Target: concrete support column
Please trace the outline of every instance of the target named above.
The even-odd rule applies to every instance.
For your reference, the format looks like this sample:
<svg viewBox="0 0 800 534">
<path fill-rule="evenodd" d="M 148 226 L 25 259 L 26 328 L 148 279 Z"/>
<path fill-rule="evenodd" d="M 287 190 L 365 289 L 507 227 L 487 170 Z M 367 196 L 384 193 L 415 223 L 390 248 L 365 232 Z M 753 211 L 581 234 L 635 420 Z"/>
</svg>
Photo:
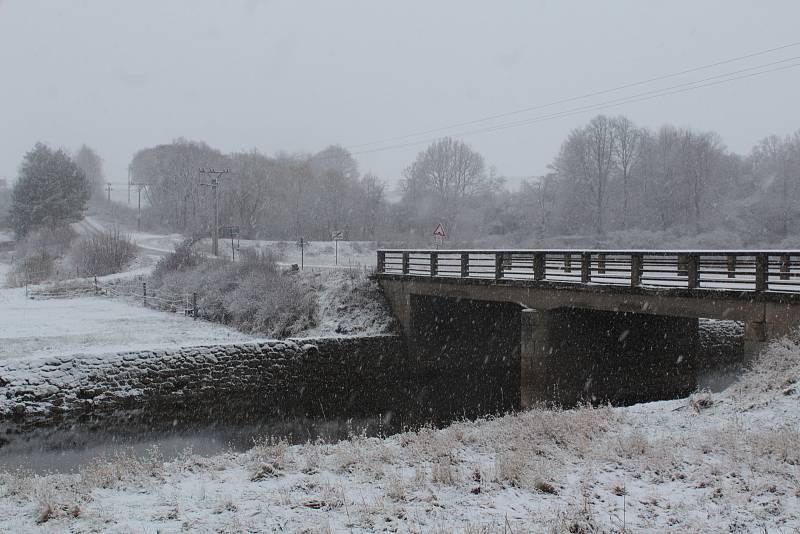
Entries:
<svg viewBox="0 0 800 534">
<path fill-rule="evenodd" d="M 744 337 L 743 350 L 745 361 L 749 361 L 755 359 L 768 343 L 767 324 L 762 321 L 747 321 L 745 324 L 745 333 Z"/>
<path fill-rule="evenodd" d="M 553 401 L 552 392 L 552 387 L 548 385 L 550 372 L 550 361 L 553 351 L 548 342 L 551 312 L 524 308 L 520 313 L 521 318 L 520 353 L 521 360 L 520 389 L 520 404 L 522 409 L 526 409 L 537 403 Z"/>
</svg>

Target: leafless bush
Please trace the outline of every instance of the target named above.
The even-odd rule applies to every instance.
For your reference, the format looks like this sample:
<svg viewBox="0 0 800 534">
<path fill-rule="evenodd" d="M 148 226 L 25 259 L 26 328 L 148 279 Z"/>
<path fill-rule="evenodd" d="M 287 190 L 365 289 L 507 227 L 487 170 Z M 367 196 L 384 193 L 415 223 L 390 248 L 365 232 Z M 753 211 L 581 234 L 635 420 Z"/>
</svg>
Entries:
<svg viewBox="0 0 800 534">
<path fill-rule="evenodd" d="M 156 446 L 148 449 L 145 456 L 138 456 L 131 450 L 118 450 L 111 456 L 107 458 L 99 458 L 82 470 L 81 475 L 81 482 L 86 489 L 97 488 L 111 488 L 120 482 L 135 482 L 150 478 L 164 479 L 164 457 Z"/>
<path fill-rule="evenodd" d="M 432 464 L 431 471 L 431 482 L 446 485 L 456 485 L 460 482 L 460 478 L 457 466 L 454 465 L 451 458 L 439 458 Z"/>
<path fill-rule="evenodd" d="M 287 440 L 283 439 L 277 439 L 271 436 L 255 440 L 254 445 L 249 451 L 248 455 L 251 462 L 260 467 L 264 465 L 271 465 L 275 469 L 284 469 L 288 460 L 287 453 L 289 449 L 289 444 Z"/>
<path fill-rule="evenodd" d="M 135 257 L 136 247 L 127 235 L 120 233 L 119 229 L 115 228 L 112 230 L 83 236 L 75 242 L 70 252 L 70 260 L 80 273 L 91 276 L 98 276 L 121 272 L 128 263 Z"/>
<path fill-rule="evenodd" d="M 17 243 L 11 271 L 7 275 L 7 284 L 12 287 L 19 287 L 29 283 L 36 284 L 53 278 L 57 272 L 57 261 L 69 248 L 76 234 L 67 226 L 54 229 L 40 229 L 29 233 Z"/>
<path fill-rule="evenodd" d="M 244 250 L 240 261 L 234 262 L 205 258 L 192 252 L 190 242 L 177 247 L 176 252 L 160 262 L 152 279 L 152 288 L 175 294 L 197 294 L 200 316 L 212 321 L 231 325 L 245 332 L 262 334 L 275 337 L 287 337 L 314 326 L 318 319 L 318 306 L 316 294 L 300 277 L 282 270 L 277 263 L 277 257 L 269 251 L 255 250 Z"/>
<path fill-rule="evenodd" d="M 47 255 L 36 255 L 28 257 L 22 258 L 14 263 L 11 270 L 6 277 L 6 282 L 9 287 L 20 287 L 30 283 L 35 284 L 45 281 L 51 278 L 55 271 L 55 257 Z"/>
</svg>

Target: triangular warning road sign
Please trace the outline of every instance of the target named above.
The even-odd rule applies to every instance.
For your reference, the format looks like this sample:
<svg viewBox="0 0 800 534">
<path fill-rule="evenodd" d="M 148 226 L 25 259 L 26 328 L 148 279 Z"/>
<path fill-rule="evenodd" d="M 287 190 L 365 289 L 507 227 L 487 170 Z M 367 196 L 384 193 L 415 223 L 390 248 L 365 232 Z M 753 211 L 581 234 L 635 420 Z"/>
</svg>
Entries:
<svg viewBox="0 0 800 534">
<path fill-rule="evenodd" d="M 435 229 L 433 233 L 434 236 L 437 236 L 443 238 L 447 238 L 447 235 L 443 226 L 440 222 Z"/>
</svg>

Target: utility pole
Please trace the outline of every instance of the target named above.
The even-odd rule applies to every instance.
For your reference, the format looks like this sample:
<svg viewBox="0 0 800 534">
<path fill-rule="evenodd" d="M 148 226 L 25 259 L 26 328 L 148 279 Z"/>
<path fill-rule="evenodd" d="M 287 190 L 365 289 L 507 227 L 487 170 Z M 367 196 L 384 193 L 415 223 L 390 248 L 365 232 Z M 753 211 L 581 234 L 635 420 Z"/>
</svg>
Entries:
<svg viewBox="0 0 800 534">
<path fill-rule="evenodd" d="M 218 191 L 222 175 L 230 173 L 230 169 L 217 170 L 213 168 L 200 168 L 198 173 L 203 174 L 216 175 L 211 179 L 210 183 L 201 183 L 200 185 L 211 188 L 214 199 L 214 212 L 213 221 L 212 244 L 212 254 L 215 256 L 219 256 L 218 249 L 219 227 L 219 191 Z"/>
<path fill-rule="evenodd" d="M 301 251 L 301 260 L 300 269 L 303 270 L 304 268 L 304 249 L 308 244 L 308 242 L 302 237 L 301 236 L 297 244 Z"/>
<path fill-rule="evenodd" d="M 146 187 L 147 183 L 131 183 L 130 185 L 137 186 L 138 190 L 138 203 L 137 226 L 137 230 L 141 232 L 141 192 L 144 187 Z"/>
<path fill-rule="evenodd" d="M 131 179 L 131 170 L 132 165 L 130 164 L 129 163 L 128 170 L 128 206 L 130 206 L 131 200 L 131 184 L 132 186 Z"/>
<path fill-rule="evenodd" d="M 109 182 L 106 184 L 107 198 L 109 205 L 111 204 L 111 198 L 112 184 Z"/>
</svg>

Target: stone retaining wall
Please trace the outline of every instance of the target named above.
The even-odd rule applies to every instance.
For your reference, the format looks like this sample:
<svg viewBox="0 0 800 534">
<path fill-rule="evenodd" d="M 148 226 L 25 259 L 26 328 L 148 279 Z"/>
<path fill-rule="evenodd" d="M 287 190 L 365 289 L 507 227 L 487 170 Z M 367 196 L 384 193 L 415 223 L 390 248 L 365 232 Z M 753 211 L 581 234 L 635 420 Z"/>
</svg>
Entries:
<svg viewBox="0 0 800 534">
<path fill-rule="evenodd" d="M 109 355 L 61 356 L 0 361 L 0 431 L 11 433 L 33 428 L 86 422 L 129 421 L 157 425 L 198 420 L 207 421 L 242 422 L 283 415 L 355 417 L 385 413 L 404 404 L 403 376 L 407 369 L 405 344 L 398 336 L 299 339 L 120 353 Z"/>
</svg>

